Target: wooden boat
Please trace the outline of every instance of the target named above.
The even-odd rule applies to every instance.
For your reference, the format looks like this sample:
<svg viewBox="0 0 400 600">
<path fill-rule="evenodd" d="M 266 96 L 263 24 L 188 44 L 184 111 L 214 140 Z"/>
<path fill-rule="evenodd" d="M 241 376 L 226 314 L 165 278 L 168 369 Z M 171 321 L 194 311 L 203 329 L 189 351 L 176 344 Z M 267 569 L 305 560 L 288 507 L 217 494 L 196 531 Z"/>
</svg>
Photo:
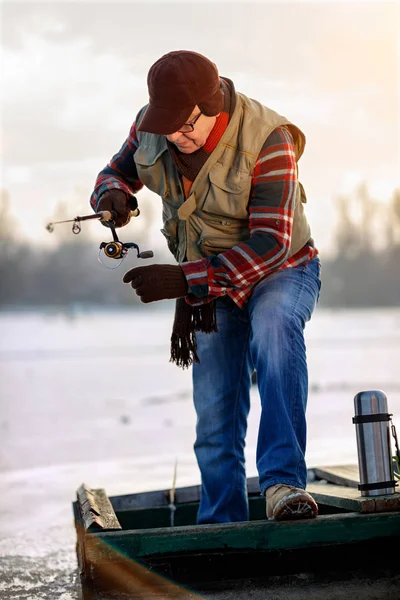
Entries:
<svg viewBox="0 0 400 600">
<path fill-rule="evenodd" d="M 195 525 L 200 493 L 198 486 L 108 497 L 104 489 L 91 489 L 84 483 L 79 489 L 73 507 L 77 537 L 77 553 L 84 598 L 202 598 L 211 591 L 218 598 L 218 590 L 224 590 L 223 598 L 248 598 L 250 589 L 264 589 L 264 595 L 252 594 L 252 598 L 265 597 L 265 589 L 286 586 L 285 598 L 300 586 L 318 582 L 323 586 L 323 599 L 328 598 L 327 591 L 336 581 L 357 587 L 355 598 L 379 598 L 379 595 L 368 595 L 374 587 L 371 582 L 385 582 L 383 599 L 400 598 L 400 493 L 386 496 L 362 497 L 358 489 L 358 470 L 356 465 L 310 469 L 308 490 L 318 502 L 320 514 L 316 519 L 277 522 L 265 520 L 265 499 L 260 496 L 257 477 L 248 479 L 250 520 L 246 522 L 208 525 Z M 233 590 L 232 596 L 226 596 L 227 590 Z"/>
</svg>

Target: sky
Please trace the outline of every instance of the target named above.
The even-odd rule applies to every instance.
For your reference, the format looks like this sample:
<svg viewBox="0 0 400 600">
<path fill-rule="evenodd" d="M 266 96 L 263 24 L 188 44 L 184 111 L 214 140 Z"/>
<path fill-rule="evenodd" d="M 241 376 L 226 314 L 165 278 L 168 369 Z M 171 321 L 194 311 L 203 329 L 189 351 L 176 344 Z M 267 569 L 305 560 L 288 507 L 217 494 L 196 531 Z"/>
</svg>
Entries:
<svg viewBox="0 0 400 600">
<path fill-rule="evenodd" d="M 52 243 L 44 225 L 60 213 L 60 202 L 67 217 L 90 213 L 89 198 L 96 176 L 122 144 L 139 109 L 148 101 L 146 78 L 150 66 L 165 52 L 184 48 L 203 53 L 217 64 L 220 74 L 233 80 L 238 90 L 281 113 L 303 130 L 308 143 L 299 164 L 299 175 L 308 195 L 307 212 L 317 247 L 328 254 L 332 250 L 337 216 L 337 196 L 352 193 L 362 181 L 367 183 L 373 197 L 385 205 L 400 182 L 400 4 L 396 2 L 210 2 L 64 2 L 2 1 L 1 27 L 2 93 L 1 104 L 2 159 L 1 187 L 7 190 L 18 234 L 36 245 Z M 149 234 L 149 243 L 162 245 L 160 199 L 145 189 L 138 194 L 139 206 L 150 206 L 156 220 Z M 103 227 L 96 223 L 87 226 L 94 237 L 104 237 Z"/>
</svg>

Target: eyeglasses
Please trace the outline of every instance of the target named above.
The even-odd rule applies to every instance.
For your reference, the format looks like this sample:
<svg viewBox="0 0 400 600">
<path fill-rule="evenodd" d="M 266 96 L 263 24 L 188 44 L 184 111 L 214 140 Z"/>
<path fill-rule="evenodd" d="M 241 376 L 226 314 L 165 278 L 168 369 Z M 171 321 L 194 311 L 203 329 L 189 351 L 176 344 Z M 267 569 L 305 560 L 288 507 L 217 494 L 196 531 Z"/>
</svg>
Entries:
<svg viewBox="0 0 400 600">
<path fill-rule="evenodd" d="M 194 130 L 194 126 L 198 120 L 199 118 L 203 113 L 200 110 L 200 112 L 191 123 L 185 123 L 183 126 L 182 124 L 181 128 L 177 131 L 181 133 L 186 133 L 193 132 Z"/>
</svg>

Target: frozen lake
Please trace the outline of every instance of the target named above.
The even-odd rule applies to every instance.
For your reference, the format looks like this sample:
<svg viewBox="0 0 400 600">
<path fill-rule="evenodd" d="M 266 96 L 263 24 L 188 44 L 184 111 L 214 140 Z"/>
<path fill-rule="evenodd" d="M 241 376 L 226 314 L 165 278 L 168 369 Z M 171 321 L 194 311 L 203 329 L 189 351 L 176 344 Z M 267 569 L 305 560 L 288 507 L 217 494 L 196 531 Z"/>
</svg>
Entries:
<svg viewBox="0 0 400 600">
<path fill-rule="evenodd" d="M 177 486 L 200 483 L 193 451 L 195 416 L 191 400 L 191 373 L 169 363 L 169 341 L 172 323 L 173 306 L 166 303 L 159 311 L 145 309 L 120 312 L 60 313 L 9 313 L 0 315 L 0 594 L 2 598 L 57 598 L 68 600 L 76 598 L 74 534 L 71 506 L 77 488 L 83 481 L 92 487 L 103 487 L 111 495 L 168 487 L 172 481 L 175 459 L 178 463 Z M 354 427 L 352 423 L 354 394 L 364 389 L 381 389 L 386 392 L 394 422 L 400 430 L 400 309 L 351 311 L 331 311 L 318 309 L 307 328 L 310 392 L 308 408 L 308 466 L 356 463 L 357 459 Z M 258 393 L 253 385 L 247 444 L 248 476 L 255 476 L 255 449 L 259 411 Z"/>
</svg>

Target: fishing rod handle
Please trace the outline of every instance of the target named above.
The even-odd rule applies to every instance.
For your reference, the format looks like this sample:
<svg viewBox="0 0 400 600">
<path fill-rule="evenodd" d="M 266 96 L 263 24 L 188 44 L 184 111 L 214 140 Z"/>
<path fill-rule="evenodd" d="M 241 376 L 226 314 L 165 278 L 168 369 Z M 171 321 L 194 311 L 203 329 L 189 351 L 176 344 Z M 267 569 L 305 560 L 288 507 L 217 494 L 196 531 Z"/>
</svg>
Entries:
<svg viewBox="0 0 400 600">
<path fill-rule="evenodd" d="M 100 220 L 106 220 L 104 221 L 114 220 L 116 216 L 115 212 L 114 211 L 110 211 L 104 210 L 106 211 L 101 211 L 95 214 L 98 216 Z M 139 209 L 136 209 L 132 211 L 131 210 L 130 215 L 132 217 L 137 217 L 139 214 Z"/>
<path fill-rule="evenodd" d="M 96 216 L 101 220 L 107 221 L 114 220 L 116 215 L 117 214 L 111 211 L 106 210 L 104 211 L 100 211 L 96 213 Z"/>
</svg>

